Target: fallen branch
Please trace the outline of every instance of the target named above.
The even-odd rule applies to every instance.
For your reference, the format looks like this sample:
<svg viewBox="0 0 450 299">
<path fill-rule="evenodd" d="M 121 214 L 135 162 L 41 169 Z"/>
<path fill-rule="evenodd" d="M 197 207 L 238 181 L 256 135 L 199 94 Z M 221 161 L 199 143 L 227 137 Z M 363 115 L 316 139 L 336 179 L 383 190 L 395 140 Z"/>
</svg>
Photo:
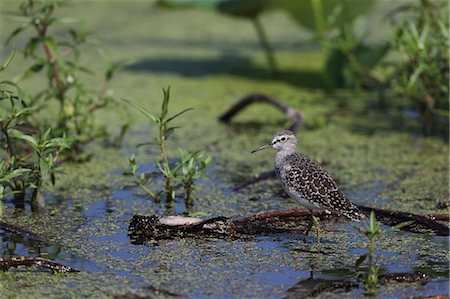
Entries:
<svg viewBox="0 0 450 299">
<path fill-rule="evenodd" d="M 257 183 L 264 180 L 271 179 L 275 179 L 276 177 L 275 171 L 271 170 L 273 171 L 269 171 L 261 173 L 257 176 L 233 188 L 233 191 L 239 191 L 249 186 Z"/>
<path fill-rule="evenodd" d="M 0 258 L 0 270 L 5 271 L 9 270 L 11 267 L 26 266 L 28 267 L 33 265 L 49 269 L 54 273 L 58 272 L 61 273 L 78 272 L 80 271 L 68 266 L 49 260 L 39 257 L 35 257 L 19 256 L 17 257 L 8 257 Z"/>
<path fill-rule="evenodd" d="M 238 102 L 234 105 L 226 112 L 219 117 L 219 121 L 226 123 L 229 123 L 233 117 L 246 107 L 253 103 L 261 102 L 269 104 L 273 106 L 282 112 L 283 112 L 286 118 L 292 121 L 292 125 L 288 128 L 295 133 L 301 126 L 303 122 L 303 117 L 300 112 L 293 108 L 272 97 L 263 94 L 253 93 L 255 94 L 250 94 L 243 98 Z"/>
<path fill-rule="evenodd" d="M 432 277 L 431 275 L 420 271 L 414 271 L 416 272 L 408 273 L 410 272 L 402 273 L 404 272 L 397 273 L 393 273 L 383 274 L 378 276 L 379 282 L 379 283 L 384 284 L 391 282 L 411 283 L 416 282 L 426 283 L 430 281 Z"/>
<path fill-rule="evenodd" d="M 154 215 L 150 216 L 134 215 L 131 219 L 128 231 L 133 244 L 141 245 L 149 241 L 155 241 L 163 239 L 171 239 L 177 237 L 185 237 L 199 234 L 220 236 L 225 234 L 230 235 L 233 230 L 228 228 L 229 224 L 227 222 L 225 217 L 218 217 L 204 220 L 188 217 L 173 217 L 173 216 L 158 218 L 160 217 Z"/>
<path fill-rule="evenodd" d="M 338 293 L 341 292 L 348 292 L 355 288 L 359 288 L 362 281 L 362 275 L 358 276 L 357 279 L 331 280 L 320 278 L 315 278 L 311 275 L 309 278 L 302 280 L 292 287 L 288 289 L 283 299 L 296 298 L 315 297 L 323 293 L 328 292 Z M 431 280 L 432 276 L 428 274 L 418 271 L 410 273 L 409 272 L 391 273 L 378 275 L 379 284 L 386 284 L 391 282 L 410 283 L 414 283 L 418 282 L 425 284 Z"/>
<path fill-rule="evenodd" d="M 370 214 L 371 211 L 374 211 L 378 220 L 385 224 L 385 225 L 394 226 L 403 222 L 412 221 L 412 223 L 401 228 L 403 230 L 416 233 L 429 233 L 440 236 L 449 236 L 449 228 L 448 226 L 438 222 L 433 219 L 436 219 L 435 215 L 422 216 L 404 212 L 386 210 L 359 205 L 358 204 L 358 208 L 366 214 Z"/>
<path fill-rule="evenodd" d="M 252 234 L 293 233 L 303 233 L 309 220 L 309 211 L 305 209 L 292 209 L 288 210 L 265 212 L 252 215 L 245 217 L 238 217 L 230 219 L 223 217 L 217 217 L 205 220 L 190 217 L 170 216 L 161 218 L 154 215 L 150 216 L 134 215 L 130 222 L 129 229 L 129 234 L 131 239 L 134 244 L 142 244 L 149 241 L 154 241 L 165 239 L 192 237 L 201 235 L 205 236 L 226 237 L 235 237 Z M 378 220 L 387 225 L 393 226 L 406 221 L 413 221 L 412 223 L 400 229 L 416 233 L 429 233 L 440 236 L 449 236 L 449 226 L 440 223 L 428 216 L 421 216 L 409 213 L 391 211 L 374 208 L 359 206 L 362 212 L 368 215 L 371 211 L 375 211 Z M 316 210 L 312 213 L 323 221 L 329 221 L 343 219 L 337 215 L 323 210 Z"/>
<path fill-rule="evenodd" d="M 39 241 L 44 242 L 48 242 L 48 239 L 36 233 L 30 231 L 26 229 L 4 222 L 0 222 L 0 228 L 1 230 L 21 235 L 21 236 L 33 239 Z"/>
</svg>

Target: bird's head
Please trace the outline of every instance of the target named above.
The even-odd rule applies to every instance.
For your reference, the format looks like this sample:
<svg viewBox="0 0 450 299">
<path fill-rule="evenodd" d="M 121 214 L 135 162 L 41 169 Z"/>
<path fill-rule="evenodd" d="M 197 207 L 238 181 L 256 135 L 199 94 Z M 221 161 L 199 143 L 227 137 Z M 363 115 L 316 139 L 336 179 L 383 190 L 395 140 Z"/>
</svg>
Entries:
<svg viewBox="0 0 450 299">
<path fill-rule="evenodd" d="M 292 131 L 288 130 L 282 130 L 275 133 L 271 142 L 264 145 L 255 150 L 252 151 L 252 153 L 271 147 L 275 148 L 278 150 L 291 150 L 295 151 L 296 149 L 297 143 L 297 139 Z"/>
</svg>

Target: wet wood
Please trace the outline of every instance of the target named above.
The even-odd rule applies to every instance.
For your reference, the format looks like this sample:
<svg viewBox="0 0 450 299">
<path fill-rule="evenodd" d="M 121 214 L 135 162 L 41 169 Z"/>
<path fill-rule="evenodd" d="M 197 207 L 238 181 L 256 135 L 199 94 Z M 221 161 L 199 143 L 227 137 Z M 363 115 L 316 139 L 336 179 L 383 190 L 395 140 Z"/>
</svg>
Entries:
<svg viewBox="0 0 450 299">
<path fill-rule="evenodd" d="M 164 239 L 171 239 L 177 237 L 181 238 L 196 235 L 208 235 L 221 236 L 233 234 L 233 230 L 225 217 L 216 217 L 205 220 L 193 221 L 191 217 L 163 217 L 161 218 L 155 215 L 150 216 L 134 215 L 131 220 L 128 230 L 130 238 L 133 244 L 140 245 L 150 241 L 156 241 Z M 182 221 L 187 218 L 184 223 Z"/>
<path fill-rule="evenodd" d="M 310 214 L 308 209 L 291 209 L 287 210 L 264 212 L 259 213 L 249 216 L 245 217 L 241 217 L 235 218 L 231 220 L 234 224 L 249 223 L 257 221 L 265 220 L 266 221 L 281 220 L 284 218 L 289 218 L 294 217 L 298 219 L 301 218 L 308 219 Z M 322 219 L 331 214 L 323 210 L 314 210 L 313 215 L 318 217 Z"/>
<path fill-rule="evenodd" d="M 249 186 L 268 179 L 274 179 L 276 178 L 276 174 L 275 171 L 268 171 L 266 172 L 260 173 L 259 175 L 233 188 L 233 191 L 239 191 L 248 187 Z"/>
<path fill-rule="evenodd" d="M 201 235 L 221 237 L 236 237 L 244 235 L 257 234 L 288 233 L 303 233 L 306 225 L 309 219 L 309 211 L 305 209 L 293 209 L 288 210 L 264 212 L 244 217 L 236 217 L 231 219 L 224 217 L 217 217 L 204 220 L 190 217 L 181 217 L 173 216 L 165 217 L 134 215 L 130 222 L 129 229 L 129 234 L 133 243 L 138 244 L 143 244 L 149 241 L 155 241 L 163 239 L 169 239 L 177 237 L 197 237 Z M 371 211 L 375 211 L 378 220 L 387 225 L 393 226 L 406 221 L 412 221 L 412 223 L 401 228 L 403 230 L 418 233 L 423 233 L 432 234 L 440 236 L 449 236 L 449 230 L 448 226 L 438 222 L 431 217 L 427 216 L 422 216 L 409 213 L 385 210 L 363 206 L 359 206 L 362 212 L 369 216 Z M 342 217 L 324 210 L 316 210 L 312 213 L 323 221 L 336 221 L 343 218 Z M 287 226 L 288 221 L 296 227 Z"/>
<path fill-rule="evenodd" d="M 239 101 L 229 109 L 229 110 L 219 117 L 219 121 L 226 123 L 229 123 L 234 116 L 240 112 L 245 108 L 250 105 L 254 103 L 265 103 L 273 106 L 279 110 L 284 113 L 285 117 L 292 122 L 292 123 L 289 129 L 294 132 L 298 131 L 303 123 L 303 117 L 301 113 L 295 109 L 285 104 L 279 100 L 269 96 L 262 94 L 257 93 L 253 93 L 246 96 Z"/>
<path fill-rule="evenodd" d="M 443 236 L 449 236 L 449 227 L 435 220 L 436 218 L 440 218 L 439 215 L 431 215 L 423 216 L 405 212 L 393 211 L 359 205 L 358 204 L 359 209 L 367 215 L 369 215 L 371 211 L 375 212 L 377 220 L 381 222 L 386 225 L 393 226 L 408 221 L 412 221 L 412 223 L 400 229 L 407 231 L 417 233 L 429 233 L 434 235 Z"/>
<path fill-rule="evenodd" d="M 402 273 L 391 273 L 379 275 L 378 278 L 380 283 L 396 282 L 409 283 L 418 282 L 425 283 L 431 280 L 432 276 L 423 272 L 419 271 L 414 271 L 416 272 L 408 273 L 410 272 Z"/>
<path fill-rule="evenodd" d="M 145 299 L 166 298 L 178 298 L 180 299 L 185 298 L 187 299 L 189 297 L 185 297 L 179 294 L 151 286 L 147 287 L 145 287 L 142 291 L 136 292 L 129 292 L 122 294 L 114 295 L 113 299 Z"/>
<path fill-rule="evenodd" d="M 309 278 L 302 280 L 288 290 L 283 298 L 285 299 L 298 298 L 315 297 L 323 293 L 328 292 L 336 293 L 343 292 L 348 292 L 354 289 L 362 287 L 360 283 L 363 283 L 363 275 L 359 275 L 356 279 L 330 280 L 321 278 L 314 278 L 312 274 Z M 379 284 L 385 284 L 393 282 L 408 283 L 417 283 L 417 282 L 425 284 L 432 279 L 431 275 L 418 271 L 410 273 L 408 272 L 390 273 L 384 274 L 378 276 Z M 429 298 L 438 299 L 442 295 L 437 295 L 437 298 L 431 297 Z"/>
<path fill-rule="evenodd" d="M 38 266 L 43 268 L 50 269 L 54 273 L 65 273 L 78 272 L 80 271 L 71 267 L 49 260 L 39 257 L 18 256 L 16 257 L 6 257 L 0 258 L 0 270 L 4 271 L 8 271 L 11 267 L 26 266 L 28 267 L 33 266 Z"/>
<path fill-rule="evenodd" d="M 49 242 L 48 239 L 38 234 L 31 231 L 11 224 L 4 222 L 0 222 L 0 229 L 4 231 L 9 232 L 16 234 L 32 239 L 43 242 Z"/>
</svg>

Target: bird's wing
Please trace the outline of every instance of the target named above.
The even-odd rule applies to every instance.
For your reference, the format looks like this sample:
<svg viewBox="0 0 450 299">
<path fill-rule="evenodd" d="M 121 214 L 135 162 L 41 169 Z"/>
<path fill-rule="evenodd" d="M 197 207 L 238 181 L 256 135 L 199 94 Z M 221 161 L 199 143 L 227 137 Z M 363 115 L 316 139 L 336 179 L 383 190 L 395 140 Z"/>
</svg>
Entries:
<svg viewBox="0 0 450 299">
<path fill-rule="evenodd" d="M 302 154 L 298 154 L 287 157 L 291 161 L 286 161 L 285 166 L 281 169 L 280 174 L 288 189 L 293 189 L 306 199 L 323 208 L 340 212 L 357 209 L 351 202 L 347 200 L 343 193 L 340 191 L 335 182 L 325 169 L 306 155 Z"/>
</svg>

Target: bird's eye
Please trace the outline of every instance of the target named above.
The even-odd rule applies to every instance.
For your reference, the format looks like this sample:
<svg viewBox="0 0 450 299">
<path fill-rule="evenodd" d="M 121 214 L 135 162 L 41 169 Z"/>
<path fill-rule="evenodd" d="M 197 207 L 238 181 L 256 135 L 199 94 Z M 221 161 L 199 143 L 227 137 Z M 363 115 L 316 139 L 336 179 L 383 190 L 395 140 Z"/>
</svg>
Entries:
<svg viewBox="0 0 450 299">
<path fill-rule="evenodd" d="M 281 140 L 281 141 L 285 141 L 286 139 L 286 137 L 282 137 Z"/>
</svg>

